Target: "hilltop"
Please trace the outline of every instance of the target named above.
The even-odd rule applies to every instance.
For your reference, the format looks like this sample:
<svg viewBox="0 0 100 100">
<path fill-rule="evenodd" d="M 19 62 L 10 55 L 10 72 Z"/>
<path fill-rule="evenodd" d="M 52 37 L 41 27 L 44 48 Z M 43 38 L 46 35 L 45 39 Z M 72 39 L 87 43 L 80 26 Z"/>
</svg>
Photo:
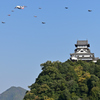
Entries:
<svg viewBox="0 0 100 100">
<path fill-rule="evenodd" d="M 1 94 L 0 95 L 0 100 L 23 100 L 23 98 L 25 95 L 26 90 L 20 87 L 14 87 L 14 86 L 10 88 L 6 90 L 6 91 Z"/>
<path fill-rule="evenodd" d="M 100 100 L 100 59 L 96 62 L 98 63 L 91 62 L 93 61 L 89 62 L 81 61 L 82 60 L 75 62 L 71 62 L 73 61 L 68 60 L 64 62 L 55 61 L 55 62 L 48 61 L 45 63 L 41 64 L 42 71 L 39 75 L 35 82 L 30 87 L 29 85 L 30 91 L 27 91 L 25 96 L 23 100 Z"/>
</svg>

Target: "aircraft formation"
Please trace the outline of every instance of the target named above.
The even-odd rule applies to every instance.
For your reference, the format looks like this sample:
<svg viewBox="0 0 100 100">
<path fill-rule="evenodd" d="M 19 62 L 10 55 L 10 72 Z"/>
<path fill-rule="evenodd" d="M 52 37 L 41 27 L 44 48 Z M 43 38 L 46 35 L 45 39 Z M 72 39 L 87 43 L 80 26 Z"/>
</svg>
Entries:
<svg viewBox="0 0 100 100">
<path fill-rule="evenodd" d="M 23 9 L 28 6 L 17 6 L 13 8 L 16 9 Z M 5 24 L 5 22 L 3 21 L 0 23 Z M 38 9 L 42 9 L 40 6 Z M 8 14 L 8 16 L 11 16 L 11 14 Z M 45 24 L 45 22 L 42 22 L 42 24 Z M 36 14 L 34 17 L 37 18 Z M 14 12 L 14 10 L 10 11 L 13 12 Z"/>
<path fill-rule="evenodd" d="M 17 6 L 13 9 L 23 9 L 27 6 Z M 3 22 L 2 20 L 2 24 L 5 24 L 4 20 Z M 11 14 L 8 14 L 8 16 L 11 16 Z M 10 11 L 13 12 L 14 12 L 14 10 Z"/>
<path fill-rule="evenodd" d="M 13 9 L 23 9 L 28 6 L 17 6 Z M 88 9 L 88 12 L 92 12 L 92 10 Z M 3 21 L 0 23 L 5 24 L 5 22 Z M 34 15 L 35 18 L 38 18 L 36 17 L 38 16 Z M 38 9 L 42 9 L 40 6 Z M 68 7 L 65 7 L 65 9 L 68 9 Z M 8 14 L 8 16 L 11 16 L 11 14 Z M 42 24 L 45 24 L 45 22 L 42 22 Z M 13 10 L 10 12 L 14 12 L 14 10 Z"/>
</svg>

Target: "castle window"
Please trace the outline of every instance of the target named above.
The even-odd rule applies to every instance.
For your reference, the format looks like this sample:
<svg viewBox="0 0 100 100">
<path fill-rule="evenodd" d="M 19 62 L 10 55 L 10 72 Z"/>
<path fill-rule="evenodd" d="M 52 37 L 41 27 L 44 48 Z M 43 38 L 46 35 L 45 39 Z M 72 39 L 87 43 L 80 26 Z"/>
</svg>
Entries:
<svg viewBox="0 0 100 100">
<path fill-rule="evenodd" d="M 82 57 L 82 55 L 79 55 L 79 57 Z"/>
<path fill-rule="evenodd" d="M 90 57 L 90 55 L 84 55 L 84 57 Z"/>
</svg>

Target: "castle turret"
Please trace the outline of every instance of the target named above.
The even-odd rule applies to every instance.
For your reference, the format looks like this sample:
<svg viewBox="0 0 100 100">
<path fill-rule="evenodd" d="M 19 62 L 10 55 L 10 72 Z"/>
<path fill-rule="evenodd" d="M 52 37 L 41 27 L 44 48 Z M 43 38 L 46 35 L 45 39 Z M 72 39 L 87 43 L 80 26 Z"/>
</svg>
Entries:
<svg viewBox="0 0 100 100">
<path fill-rule="evenodd" d="M 91 61 L 95 62 L 99 59 L 94 57 L 94 53 L 91 53 L 89 48 L 90 46 L 90 44 L 88 44 L 88 40 L 79 40 L 78 39 L 77 44 L 75 44 L 76 49 L 74 50 L 75 52 L 69 55 L 72 56 L 69 58 L 73 61 L 82 60 L 87 61 Z"/>
</svg>

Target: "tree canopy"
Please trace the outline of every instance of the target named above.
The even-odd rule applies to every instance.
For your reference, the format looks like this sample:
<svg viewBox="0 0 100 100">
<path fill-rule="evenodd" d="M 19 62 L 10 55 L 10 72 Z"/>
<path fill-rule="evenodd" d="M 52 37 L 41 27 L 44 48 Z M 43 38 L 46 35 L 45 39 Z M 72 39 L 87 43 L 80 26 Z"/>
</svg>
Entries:
<svg viewBox="0 0 100 100">
<path fill-rule="evenodd" d="M 29 85 L 30 91 L 27 91 L 25 96 L 23 100 L 100 100 L 100 58 L 97 62 L 97 63 L 82 61 L 73 62 L 69 60 L 68 60 L 64 62 L 55 61 L 55 62 L 48 61 L 40 65 L 42 69 L 42 71 L 39 75 L 35 82 L 30 87 Z"/>
</svg>

